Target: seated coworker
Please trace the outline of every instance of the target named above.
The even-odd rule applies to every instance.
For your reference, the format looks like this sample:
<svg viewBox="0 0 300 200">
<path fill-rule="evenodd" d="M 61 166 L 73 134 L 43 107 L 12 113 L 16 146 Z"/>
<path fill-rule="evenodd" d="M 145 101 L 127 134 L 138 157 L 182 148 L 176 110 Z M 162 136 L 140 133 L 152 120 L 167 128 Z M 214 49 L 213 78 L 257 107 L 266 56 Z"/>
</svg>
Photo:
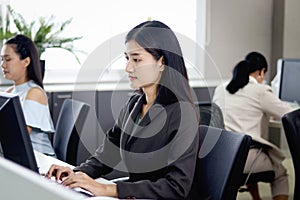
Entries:
<svg viewBox="0 0 300 200">
<path fill-rule="evenodd" d="M 42 76 L 41 74 L 40 63 L 36 47 L 31 39 L 23 35 L 17 35 L 7 40 L 3 46 L 1 52 L 1 58 L 2 60 L 1 65 L 3 72 L 5 78 L 14 82 L 14 85 L 7 90 L 7 92 L 19 95 L 25 119 L 32 143 L 34 149 L 40 152 L 48 155 L 55 156 L 55 154 L 48 136 L 49 132 L 51 134 L 55 132 L 50 113 L 48 105 L 47 95 L 43 89 Z"/>
<path fill-rule="evenodd" d="M 59 179 L 63 179 L 62 184 L 71 187 L 82 187 L 97 196 L 108 196 L 121 198 L 154 199 L 189 199 L 189 194 L 193 180 L 198 150 L 198 112 L 193 103 L 185 65 L 179 43 L 173 31 L 166 25 L 158 21 L 148 21 L 138 25 L 127 34 L 125 41 L 126 49 L 124 53 L 127 62 L 125 70 L 131 83 L 131 87 L 138 89 L 138 93 L 132 96 L 122 109 L 116 123 L 107 133 L 103 146 L 99 147 L 94 155 L 72 171 L 69 167 L 52 165 L 48 172 L 47 177 L 55 176 Z M 124 161 L 129 173 L 129 180 L 124 182 L 120 181 L 115 184 L 105 185 L 98 183 L 93 179 L 110 172 L 120 160 Z"/>
<path fill-rule="evenodd" d="M 269 117 L 272 116 L 279 119 L 286 113 L 292 110 L 292 108 L 283 103 L 272 91 L 270 86 L 263 84 L 264 77 L 267 70 L 267 62 L 264 56 L 257 52 L 250 52 L 245 58 L 245 60 L 239 62 L 235 67 L 233 71 L 233 76 L 230 82 L 217 87 L 212 101 L 219 105 L 223 113 L 225 125 L 225 129 L 237 132 L 249 134 L 253 140 L 269 146 L 271 149 L 260 153 L 258 149 L 250 149 L 244 171 L 244 173 L 248 173 L 256 157 L 258 157 L 252 169 L 252 173 L 273 170 L 275 171 L 275 180 L 271 183 L 271 187 L 273 199 L 279 200 L 287 200 L 289 193 L 287 172 L 285 168 L 282 164 L 284 157 L 283 153 L 276 146 L 265 139 L 266 137 Z M 256 193 L 252 193 L 254 199 L 259 199 L 258 189 Z"/>
</svg>

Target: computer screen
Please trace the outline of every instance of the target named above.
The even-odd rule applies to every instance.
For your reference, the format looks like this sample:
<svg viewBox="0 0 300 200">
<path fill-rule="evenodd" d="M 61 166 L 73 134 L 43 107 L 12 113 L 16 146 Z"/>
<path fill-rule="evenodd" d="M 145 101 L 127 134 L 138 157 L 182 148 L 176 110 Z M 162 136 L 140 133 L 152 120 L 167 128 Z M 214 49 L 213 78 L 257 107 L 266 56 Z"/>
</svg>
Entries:
<svg viewBox="0 0 300 200">
<path fill-rule="evenodd" d="M 299 81 L 300 75 L 300 59 L 282 59 L 277 63 L 279 64 L 278 69 L 280 73 L 279 92 L 279 98 L 284 101 L 300 104 L 300 79 Z"/>
<path fill-rule="evenodd" d="M 3 153 L 3 157 L 21 165 L 34 171 L 38 173 L 38 169 L 36 160 L 34 154 L 32 144 L 30 138 L 25 121 L 20 101 L 19 96 L 7 93 L 0 92 L 0 126 L 1 132 L 0 137 L 0 141 Z"/>
</svg>

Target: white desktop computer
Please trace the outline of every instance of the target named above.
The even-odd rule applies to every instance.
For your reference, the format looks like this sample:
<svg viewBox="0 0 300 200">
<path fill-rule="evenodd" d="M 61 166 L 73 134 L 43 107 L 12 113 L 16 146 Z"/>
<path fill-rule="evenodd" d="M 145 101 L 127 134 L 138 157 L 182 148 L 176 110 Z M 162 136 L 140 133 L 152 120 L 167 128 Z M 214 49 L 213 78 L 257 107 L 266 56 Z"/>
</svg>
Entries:
<svg viewBox="0 0 300 200">
<path fill-rule="evenodd" d="M 77 192 L 73 191 L 46 178 L 38 174 L 7 159 L 0 157 L 0 174 L 1 178 L 0 183 L 0 199 L 19 199 L 42 200 L 40 199 L 49 200 L 73 200 L 86 199 L 87 197 Z"/>
</svg>

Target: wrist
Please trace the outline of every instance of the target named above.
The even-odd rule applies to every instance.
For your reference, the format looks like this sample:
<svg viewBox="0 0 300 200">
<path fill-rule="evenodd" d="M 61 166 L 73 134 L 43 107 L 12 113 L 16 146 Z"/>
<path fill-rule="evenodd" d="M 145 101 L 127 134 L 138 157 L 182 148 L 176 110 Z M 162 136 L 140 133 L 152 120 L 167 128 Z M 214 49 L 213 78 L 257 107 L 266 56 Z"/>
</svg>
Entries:
<svg viewBox="0 0 300 200">
<path fill-rule="evenodd" d="M 105 196 L 116 197 L 118 196 L 117 191 L 117 185 L 115 184 L 105 184 L 104 186 Z"/>
</svg>

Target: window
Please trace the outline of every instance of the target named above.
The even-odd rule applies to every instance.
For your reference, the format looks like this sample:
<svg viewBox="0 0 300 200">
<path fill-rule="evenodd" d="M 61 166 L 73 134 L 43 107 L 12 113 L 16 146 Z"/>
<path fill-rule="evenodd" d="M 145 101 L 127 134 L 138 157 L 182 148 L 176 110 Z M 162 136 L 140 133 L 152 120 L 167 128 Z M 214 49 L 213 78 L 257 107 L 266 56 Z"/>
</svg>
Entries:
<svg viewBox="0 0 300 200">
<path fill-rule="evenodd" d="M 27 21 L 31 21 L 36 19 L 40 16 L 50 17 L 52 14 L 59 23 L 72 17 L 72 22 L 66 29 L 63 36 L 83 36 L 82 40 L 74 41 L 75 48 L 86 53 L 82 53 L 78 52 L 78 56 L 82 64 L 84 64 L 89 55 L 97 48 L 112 38 L 124 33 L 124 34 L 139 23 L 148 19 L 158 20 L 162 21 L 171 27 L 175 32 L 180 34 L 192 41 L 196 41 L 196 0 L 183 1 L 181 0 L 154 0 L 148 1 L 132 0 L 128 1 L 120 0 L 110 0 L 106 1 L 92 0 L 83 1 L 65 0 L 53 0 L 49 1 L 31 0 L 22 1 L 14 0 L 10 0 L 10 4 L 16 12 L 21 13 Z M 42 58 L 46 60 L 46 70 L 79 69 L 81 66 L 70 53 L 65 50 L 57 49 L 47 49 Z M 113 70 L 124 70 L 122 63 L 124 49 L 122 49 L 120 54 L 111 58 L 111 62 L 109 67 Z M 190 60 L 186 63 L 194 63 L 194 61 Z M 183 47 L 183 53 L 185 56 L 185 50 Z M 115 51 L 113 48 L 107 51 Z M 124 48 L 123 42 L 120 47 Z M 109 66 L 102 66 L 101 67 L 106 68 Z M 119 40 L 122 42 L 125 40 Z"/>
</svg>

